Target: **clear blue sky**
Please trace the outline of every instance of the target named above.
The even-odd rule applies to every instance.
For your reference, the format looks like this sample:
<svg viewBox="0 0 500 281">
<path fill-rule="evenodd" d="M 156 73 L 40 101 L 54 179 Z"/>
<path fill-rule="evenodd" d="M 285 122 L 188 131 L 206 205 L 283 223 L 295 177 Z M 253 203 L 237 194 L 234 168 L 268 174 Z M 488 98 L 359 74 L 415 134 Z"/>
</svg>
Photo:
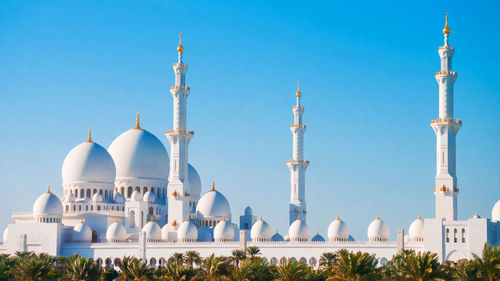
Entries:
<svg viewBox="0 0 500 281">
<path fill-rule="evenodd" d="M 417 216 L 432 217 L 434 213 L 435 136 L 429 122 L 437 117 L 438 88 L 434 76 L 440 65 L 437 49 L 443 44 L 444 12 L 449 11 L 452 44 L 456 49 L 453 65 L 459 76 L 455 85 L 455 114 L 464 121 L 457 140 L 457 163 L 459 185 L 459 218 L 466 218 L 476 213 L 489 218 L 493 204 L 500 198 L 500 100 L 499 89 L 500 4 L 496 1 L 416 1 L 404 4 L 399 1 L 190 1 L 138 0 L 24 1 L 6 0 L 0 2 L 0 111 L 2 116 L 0 171 L 2 194 L 0 204 L 0 229 L 10 222 L 11 211 L 30 211 L 34 200 L 50 185 L 61 194 L 61 166 L 67 152 L 86 139 L 88 126 L 92 124 L 94 140 L 106 147 L 121 133 L 134 125 L 136 109 L 140 107 L 142 126 L 159 137 L 170 151 L 170 145 L 162 133 L 172 127 L 172 99 L 169 88 L 173 83 L 172 63 L 176 61 L 179 31 L 184 33 L 185 62 L 189 64 L 188 81 L 191 91 L 188 101 L 188 127 L 196 132 L 190 146 L 190 161 L 200 173 L 205 193 L 212 179 L 230 201 L 234 220 L 238 220 L 246 205 L 252 205 L 255 215 L 263 215 L 273 228 L 285 233 L 288 227 L 289 171 L 284 162 L 291 157 L 292 138 L 289 130 L 297 80 L 301 81 L 306 126 L 305 157 L 311 161 L 306 177 L 307 187 L 308 220 L 312 235 L 318 230 L 324 235 L 330 222 L 339 214 L 347 222 L 355 239 L 366 240 L 366 228 L 378 213 L 389 224 L 393 240 L 396 228 L 406 228 Z"/>
</svg>

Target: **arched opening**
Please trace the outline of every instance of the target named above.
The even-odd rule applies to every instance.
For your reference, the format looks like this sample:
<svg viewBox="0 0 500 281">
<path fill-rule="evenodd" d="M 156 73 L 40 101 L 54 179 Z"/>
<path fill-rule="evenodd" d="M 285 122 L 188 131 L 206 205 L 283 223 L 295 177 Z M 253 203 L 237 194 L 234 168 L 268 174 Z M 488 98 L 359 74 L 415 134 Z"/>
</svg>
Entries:
<svg viewBox="0 0 500 281">
<path fill-rule="evenodd" d="M 144 225 L 144 213 L 145 212 L 141 211 L 141 230 Z"/>
<path fill-rule="evenodd" d="M 153 208 L 154 207 L 149 207 L 149 215 L 153 215 L 153 210 L 154 212 Z"/>
<path fill-rule="evenodd" d="M 85 197 L 84 192 L 85 192 L 84 189 L 80 189 L 80 198 L 84 198 Z"/>
<path fill-rule="evenodd" d="M 278 263 L 278 261 L 276 257 L 272 257 L 270 261 L 271 265 L 276 266 Z"/>
<path fill-rule="evenodd" d="M 156 259 L 155 258 L 151 258 L 150 261 L 150 266 L 152 267 L 156 267 Z"/>
<path fill-rule="evenodd" d="M 82 206 L 80 205 L 79 207 L 79 211 L 81 211 L 82 210 Z"/>
<path fill-rule="evenodd" d="M 461 231 L 462 233 L 462 243 L 465 243 L 465 230 L 463 227 Z"/>
<path fill-rule="evenodd" d="M 91 190 L 89 189 L 87 189 L 86 193 L 86 197 L 89 198 L 91 197 Z"/>
<path fill-rule="evenodd" d="M 104 196 L 107 200 L 108 198 L 108 192 L 106 189 L 104 193 L 105 195 Z M 102 190 L 101 189 L 101 191 L 102 191 Z"/>
<path fill-rule="evenodd" d="M 315 267 L 317 265 L 317 261 L 315 257 L 311 257 L 309 261 L 309 265 L 313 267 Z"/>
<path fill-rule="evenodd" d="M 93 189 L 92 194 L 93 195 L 97 193 L 97 189 Z"/>
<path fill-rule="evenodd" d="M 454 243 L 457 243 L 457 230 L 455 227 L 454 232 Z"/>
<path fill-rule="evenodd" d="M 162 189 L 158 188 L 157 193 L 157 198 L 161 199 L 162 198 L 161 195 L 161 190 Z"/>
<path fill-rule="evenodd" d="M 138 186 L 136 186 L 135 191 L 138 191 L 140 194 L 140 187 Z"/>
<path fill-rule="evenodd" d="M 127 192 L 127 198 L 130 198 L 132 193 L 132 188 L 133 187 L 129 186 Z"/>
<path fill-rule="evenodd" d="M 148 190 L 148 188 L 147 187 L 143 187 L 143 194 L 145 194 Z"/>
<path fill-rule="evenodd" d="M 135 228 L 135 213 L 132 209 L 132 211 L 130 211 L 129 220 L 129 224 L 130 228 Z"/>
<path fill-rule="evenodd" d="M 153 187 L 151 187 L 151 193 L 154 193 L 155 192 L 155 188 Z"/>
<path fill-rule="evenodd" d="M 101 206 L 99 204 L 97 207 L 97 211 L 100 211 L 101 210 Z"/>
<path fill-rule="evenodd" d="M 243 229 L 249 229 L 249 226 L 247 222 L 245 222 L 244 225 Z"/>
<path fill-rule="evenodd" d="M 73 211 L 76 211 L 76 207 L 77 206 L 73 205 Z"/>
<path fill-rule="evenodd" d="M 446 241 L 448 244 L 449 240 L 449 228 L 446 228 Z"/>
<path fill-rule="evenodd" d="M 93 230 L 95 231 L 92 231 L 92 238 L 91 242 L 93 243 L 97 243 L 98 242 L 97 238 L 98 240 L 98 236 L 97 231 Z"/>
<path fill-rule="evenodd" d="M 65 207 L 66 212 L 69 212 L 69 205 L 66 205 L 66 209 Z"/>
<path fill-rule="evenodd" d="M 112 260 L 111 262 L 111 258 L 107 258 L 105 261 L 105 266 L 106 268 L 110 268 Z"/>
</svg>

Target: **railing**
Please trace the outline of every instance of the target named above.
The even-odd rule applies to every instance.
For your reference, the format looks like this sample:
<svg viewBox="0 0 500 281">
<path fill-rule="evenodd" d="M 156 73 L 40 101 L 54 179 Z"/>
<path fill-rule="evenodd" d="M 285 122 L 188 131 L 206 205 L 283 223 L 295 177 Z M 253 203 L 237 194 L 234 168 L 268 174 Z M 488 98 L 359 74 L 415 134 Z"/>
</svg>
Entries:
<svg viewBox="0 0 500 281">
<path fill-rule="evenodd" d="M 454 50 L 454 47 L 452 46 L 443 46 L 439 47 L 439 50 L 446 49 L 450 49 Z"/>
<path fill-rule="evenodd" d="M 301 124 L 295 125 L 297 124 L 290 125 L 291 128 L 298 128 L 296 127 L 306 128 L 306 125 Z"/>
<path fill-rule="evenodd" d="M 435 73 L 437 74 L 435 75 L 457 75 L 457 72 L 455 71 L 440 71 Z"/>
<path fill-rule="evenodd" d="M 190 87 L 186 86 L 171 86 L 170 89 L 177 89 L 190 90 Z"/>
<path fill-rule="evenodd" d="M 286 163 L 288 164 L 303 163 L 309 163 L 309 160 L 287 160 Z"/>
<path fill-rule="evenodd" d="M 194 134 L 194 131 L 186 130 L 168 130 L 164 133 L 169 134 L 185 133 L 188 134 Z"/>
<path fill-rule="evenodd" d="M 458 119 L 448 118 L 437 118 L 439 119 L 431 120 L 431 124 L 438 123 L 453 123 L 462 124 L 462 120 Z"/>
</svg>

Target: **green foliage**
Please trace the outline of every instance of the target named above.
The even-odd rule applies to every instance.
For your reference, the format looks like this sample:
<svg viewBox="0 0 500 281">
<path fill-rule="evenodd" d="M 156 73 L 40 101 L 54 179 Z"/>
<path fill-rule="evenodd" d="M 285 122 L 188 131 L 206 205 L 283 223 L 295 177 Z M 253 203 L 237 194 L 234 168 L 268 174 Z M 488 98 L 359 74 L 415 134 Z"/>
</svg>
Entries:
<svg viewBox="0 0 500 281">
<path fill-rule="evenodd" d="M 478 276 L 483 280 L 493 281 L 494 280 L 500 280 L 500 247 L 497 245 L 493 246 L 486 243 L 483 248 L 482 256 L 479 256 L 473 253 L 474 260 L 478 270 Z"/>
<path fill-rule="evenodd" d="M 234 262 L 236 267 L 239 267 L 240 262 L 246 259 L 247 257 L 245 252 L 241 250 L 237 249 L 232 251 L 232 257 L 231 257 Z"/>
<path fill-rule="evenodd" d="M 234 270 L 232 275 L 232 279 L 236 281 L 246 280 L 251 281 L 262 281 L 273 280 L 274 274 L 274 268 L 267 262 L 262 258 L 256 258 L 252 259 L 246 259 L 241 262 L 240 267 Z"/>
<path fill-rule="evenodd" d="M 65 260 L 62 269 L 63 280 L 74 281 L 96 281 L 100 279 L 101 275 L 101 271 L 93 259 L 89 259 L 73 254 L 70 258 Z"/>
<path fill-rule="evenodd" d="M 308 268 L 306 264 L 302 262 L 294 260 L 287 259 L 283 259 L 283 264 L 276 268 L 276 276 L 275 281 L 287 281 L 306 280 L 308 273 Z"/>
<path fill-rule="evenodd" d="M 230 264 L 228 259 L 224 257 L 217 257 L 213 254 L 202 261 L 202 270 L 199 271 L 199 277 L 204 279 L 200 280 L 213 281 L 219 281 L 230 280 L 229 276 L 230 276 L 232 272 L 232 268 Z"/>
<path fill-rule="evenodd" d="M 337 258 L 332 266 L 333 275 L 325 280 L 330 281 L 359 281 L 380 280 L 381 278 L 380 270 L 377 266 L 378 262 L 375 258 L 375 256 L 367 253 L 359 252 L 354 253 L 343 249 L 337 252 Z"/>
</svg>

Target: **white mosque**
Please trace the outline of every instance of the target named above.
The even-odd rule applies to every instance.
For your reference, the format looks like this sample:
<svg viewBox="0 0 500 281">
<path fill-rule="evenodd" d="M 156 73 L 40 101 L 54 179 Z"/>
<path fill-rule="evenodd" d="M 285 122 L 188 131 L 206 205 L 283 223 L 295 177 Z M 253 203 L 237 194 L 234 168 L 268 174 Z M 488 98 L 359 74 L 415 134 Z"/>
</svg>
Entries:
<svg viewBox="0 0 500 281">
<path fill-rule="evenodd" d="M 458 74 L 452 70 L 453 47 L 449 45 L 448 17 L 444 30 L 444 46 L 439 47 L 442 68 L 435 76 L 439 86 L 439 117 L 430 123 L 437 136 L 437 159 L 435 193 L 435 218 L 415 219 L 409 226 L 408 235 L 401 228 L 391 240 L 387 223 L 378 216 L 367 226 L 367 241 L 357 241 L 350 235 L 347 223 L 337 216 L 328 227 L 328 238 L 317 235 L 311 237 L 307 223 L 307 211 L 305 199 L 305 173 L 309 163 L 303 156 L 303 141 L 305 129 L 300 88 L 296 94 L 296 105 L 292 107 L 294 122 L 290 127 L 293 137 L 293 158 L 286 163 L 291 173 L 291 191 L 288 233 L 273 233 L 268 222 L 253 215 L 250 206 L 245 209 L 238 224 L 233 221 L 229 201 L 212 185 L 212 189 L 201 195 L 201 180 L 196 170 L 188 161 L 189 142 L 194 135 L 193 131 L 187 130 L 186 117 L 187 100 L 190 90 L 186 83 L 187 64 L 183 62 L 182 36 L 178 48 L 178 62 L 173 64 L 175 83 L 170 89 L 173 99 L 173 129 L 166 131 L 166 136 L 171 144 L 170 155 L 157 137 L 140 127 L 138 113 L 135 127 L 122 133 L 106 148 L 92 141 L 90 130 L 87 140 L 73 148 L 67 155 L 62 166 L 63 195 L 56 194 L 49 189 L 36 200 L 32 212 L 13 212 L 13 221 L 4 231 L 0 253 L 12 254 L 18 251 L 30 251 L 69 256 L 74 253 L 96 259 L 102 266 L 113 266 L 115 258 L 131 255 L 143 259 L 153 266 L 162 265 L 172 253 L 196 250 L 202 255 L 230 255 L 234 249 L 244 249 L 248 246 L 257 246 L 268 261 L 277 265 L 285 257 L 303 261 L 315 267 L 322 253 L 344 249 L 374 253 L 383 264 L 401 249 L 413 249 L 417 251 L 431 251 L 437 253 L 442 261 L 471 258 L 473 253 L 481 253 L 484 243 L 500 244 L 500 199 L 493 207 L 491 218 L 482 218 L 476 215 L 466 220 L 457 220 L 457 198 L 459 191 L 456 174 L 456 135 L 462 124 L 461 120 L 453 116 L 453 86 Z"/>
</svg>

